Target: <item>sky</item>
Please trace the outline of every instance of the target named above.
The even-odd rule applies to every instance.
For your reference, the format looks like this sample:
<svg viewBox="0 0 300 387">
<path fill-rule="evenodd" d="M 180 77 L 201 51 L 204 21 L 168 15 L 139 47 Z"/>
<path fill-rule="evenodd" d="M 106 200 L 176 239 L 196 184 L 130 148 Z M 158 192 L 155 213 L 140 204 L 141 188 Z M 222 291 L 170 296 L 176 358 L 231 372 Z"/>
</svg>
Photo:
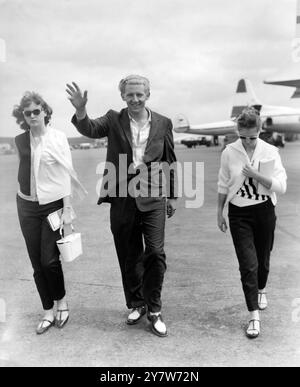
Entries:
<svg viewBox="0 0 300 387">
<path fill-rule="evenodd" d="M 130 74 L 140 74 L 149 77 L 151 85 L 151 95 L 148 106 L 152 109 L 173 119 L 179 113 L 185 114 L 192 125 L 229 119 L 234 94 L 238 80 L 245 77 L 251 80 L 258 96 L 264 103 L 287 106 L 299 106 L 299 100 L 290 101 L 292 89 L 262 84 L 264 80 L 287 66 L 291 58 L 291 42 L 295 35 L 296 0 L 138 0 L 53 0 L 45 2 L 38 0 L 0 0 L 0 136 L 13 136 L 22 133 L 11 114 L 14 105 L 19 103 L 24 91 L 31 90 L 39 92 L 53 109 L 52 125 L 70 136 L 78 135 L 70 120 L 74 110 L 67 98 L 64 85 L 75 80 L 83 90 L 88 90 L 88 112 L 91 117 L 97 117 L 106 113 L 111 108 L 118 110 L 125 107 L 118 90 L 119 80 Z"/>
</svg>

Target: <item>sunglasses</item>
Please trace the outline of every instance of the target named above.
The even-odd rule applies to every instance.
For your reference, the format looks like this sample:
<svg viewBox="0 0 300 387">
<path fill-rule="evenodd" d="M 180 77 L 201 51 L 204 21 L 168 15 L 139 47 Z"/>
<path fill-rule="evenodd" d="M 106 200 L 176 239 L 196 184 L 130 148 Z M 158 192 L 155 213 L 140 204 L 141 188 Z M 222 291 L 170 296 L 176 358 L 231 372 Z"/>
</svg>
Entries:
<svg viewBox="0 0 300 387">
<path fill-rule="evenodd" d="M 255 140 L 259 137 L 258 136 L 252 137 L 239 136 L 239 137 L 241 140 L 245 140 L 249 139 L 250 140 Z"/>
<path fill-rule="evenodd" d="M 31 117 L 32 113 L 34 116 L 38 116 L 41 112 L 41 110 L 39 109 L 35 109 L 31 111 L 30 110 L 24 111 L 23 112 L 24 116 L 29 117 Z"/>
</svg>

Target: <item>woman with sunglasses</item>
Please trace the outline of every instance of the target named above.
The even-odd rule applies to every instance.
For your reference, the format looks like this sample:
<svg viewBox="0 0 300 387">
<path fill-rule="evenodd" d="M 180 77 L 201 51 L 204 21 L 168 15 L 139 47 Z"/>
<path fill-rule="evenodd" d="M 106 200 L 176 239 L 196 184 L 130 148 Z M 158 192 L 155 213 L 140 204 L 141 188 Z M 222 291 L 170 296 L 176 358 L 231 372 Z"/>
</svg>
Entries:
<svg viewBox="0 0 300 387">
<path fill-rule="evenodd" d="M 229 225 L 239 265 L 241 280 L 248 310 L 250 314 L 250 320 L 246 332 L 247 337 L 252 338 L 258 337 L 260 333 L 260 311 L 267 308 L 266 286 L 269 273 L 270 259 L 270 254 L 273 247 L 276 218 L 275 211 L 275 206 L 277 202 L 276 193 L 285 194 L 287 177 L 277 148 L 265 142 L 258 137 L 261 127 L 261 122 L 259 114 L 254 108 L 246 108 L 237 119 L 237 126 L 239 138 L 236 142 L 229 144 L 222 153 L 218 184 L 218 226 L 222 232 L 227 232 L 227 224 L 223 214 L 225 205 L 229 203 Z"/>
<path fill-rule="evenodd" d="M 43 334 L 54 324 L 59 328 L 63 328 L 69 319 L 69 312 L 67 303 L 63 272 L 56 241 L 61 238 L 59 230 L 53 231 L 46 218 L 49 214 L 62 209 L 61 224 L 65 230 L 71 226 L 71 182 L 76 188 L 78 193 L 84 193 L 84 190 L 77 178 L 72 166 L 72 159 L 68 142 L 64 133 L 53 128 L 48 125 L 52 114 L 52 109 L 43 99 L 40 95 L 34 92 L 26 92 L 22 98 L 19 105 L 15 106 L 12 114 L 19 125 L 25 132 L 15 138 L 19 158 L 17 206 L 20 225 L 24 237 L 34 273 L 34 278 L 44 311 L 44 315 L 36 330 L 36 334 Z M 55 317 L 54 306 L 55 300 L 57 304 L 57 312 Z"/>
</svg>

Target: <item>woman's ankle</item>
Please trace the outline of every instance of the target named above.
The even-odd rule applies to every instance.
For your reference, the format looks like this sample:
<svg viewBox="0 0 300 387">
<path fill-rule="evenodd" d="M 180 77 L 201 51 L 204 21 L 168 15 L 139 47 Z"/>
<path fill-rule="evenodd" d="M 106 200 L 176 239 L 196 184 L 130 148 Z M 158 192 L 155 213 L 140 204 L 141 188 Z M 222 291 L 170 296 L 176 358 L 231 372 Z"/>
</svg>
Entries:
<svg viewBox="0 0 300 387">
<path fill-rule="evenodd" d="M 58 300 L 57 301 L 57 309 L 67 309 L 67 305 L 68 306 L 66 297 L 65 295 L 62 299 Z"/>
<path fill-rule="evenodd" d="M 251 311 L 250 314 L 250 320 L 260 320 L 260 317 L 259 310 L 254 310 L 256 311 Z"/>
<path fill-rule="evenodd" d="M 44 310 L 44 317 L 45 319 L 49 319 L 50 320 L 54 318 L 54 312 L 53 307 L 52 309 L 46 310 Z"/>
</svg>

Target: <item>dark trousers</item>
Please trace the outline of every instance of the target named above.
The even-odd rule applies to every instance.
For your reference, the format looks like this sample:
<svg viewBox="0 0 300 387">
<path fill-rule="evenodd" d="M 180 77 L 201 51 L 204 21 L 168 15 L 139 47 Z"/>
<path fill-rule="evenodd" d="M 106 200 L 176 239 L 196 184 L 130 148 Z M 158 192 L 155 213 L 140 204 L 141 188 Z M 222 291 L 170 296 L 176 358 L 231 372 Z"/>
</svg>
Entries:
<svg viewBox="0 0 300 387">
<path fill-rule="evenodd" d="M 276 222 L 275 209 L 270 199 L 266 202 L 252 206 L 242 207 L 242 208 L 229 204 L 229 220 L 230 228 L 235 249 L 239 263 L 242 284 L 247 306 L 249 311 L 258 310 L 258 290 L 266 288 L 270 266 L 270 255 L 273 247 L 275 226 Z"/>
<path fill-rule="evenodd" d="M 44 310 L 48 310 L 54 307 L 54 301 L 62 299 L 65 295 L 64 278 L 61 263 L 59 259 L 59 251 L 55 242 L 60 238 L 59 230 L 53 231 L 48 224 L 46 217 L 51 213 L 63 207 L 63 201 L 59 200 L 45 205 L 39 205 L 38 202 L 31 202 L 23 199 L 17 196 L 17 206 L 19 219 L 21 228 L 26 244 L 28 253 L 30 258 L 34 273 L 33 274 L 37 289 L 39 293 Z"/>
<path fill-rule="evenodd" d="M 111 228 L 113 235 L 121 272 L 127 308 L 131 308 L 138 307 L 146 304 L 150 312 L 159 312 L 161 309 L 161 294 L 165 270 L 166 272 L 166 256 L 164 250 L 164 240 L 166 209 L 166 205 L 165 200 L 162 200 L 157 209 L 145 212 L 139 211 L 134 198 L 129 197 L 125 198 L 116 198 L 112 200 L 110 216 L 111 218 Z"/>
</svg>

